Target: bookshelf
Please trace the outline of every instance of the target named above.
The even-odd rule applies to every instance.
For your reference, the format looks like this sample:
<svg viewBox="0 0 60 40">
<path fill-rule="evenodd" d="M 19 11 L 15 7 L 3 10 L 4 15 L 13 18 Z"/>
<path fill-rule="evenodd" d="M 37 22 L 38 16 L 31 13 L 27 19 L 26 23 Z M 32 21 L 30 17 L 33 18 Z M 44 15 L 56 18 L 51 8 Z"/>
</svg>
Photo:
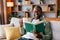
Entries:
<svg viewBox="0 0 60 40">
<path fill-rule="evenodd" d="M 52 7 L 54 6 L 56 7 L 56 3 L 53 3 L 53 4 L 50 3 L 50 4 L 47 4 L 47 3 L 42 3 L 42 4 L 40 4 L 40 0 L 35 0 L 35 3 L 34 0 L 15 0 L 15 5 L 18 10 L 17 11 L 24 11 L 25 12 L 25 10 L 26 10 L 30 8 L 31 12 L 33 8 L 32 8 L 34 5 L 45 6 L 45 9 L 44 8 L 41 9 L 46 10 L 46 12 L 51 12 L 46 10 L 48 8 L 50 10 L 50 5 Z M 56 10 L 51 11 L 52 12 Z M 24 7 L 26 8 L 24 9 Z M 56 9 L 54 8 L 54 9 Z M 28 12 L 30 12 L 28 11 Z M 51 0 L 50 0 L 51 1 Z M 24 10 L 23 9 L 24 9 Z M 44 11 L 43 12 L 44 12 Z"/>
<path fill-rule="evenodd" d="M 33 13 L 33 9 L 35 5 L 38 5 L 42 7 L 42 10 L 44 14 L 46 19 L 55 20 L 58 18 L 58 12 L 57 14 L 58 9 L 58 5 L 56 4 L 58 4 L 58 0 L 14 0 L 14 5 L 13 10 L 14 8 L 13 12 L 17 12 L 20 16 L 20 14 L 23 16 L 25 12 L 31 12 L 31 15 Z"/>
</svg>

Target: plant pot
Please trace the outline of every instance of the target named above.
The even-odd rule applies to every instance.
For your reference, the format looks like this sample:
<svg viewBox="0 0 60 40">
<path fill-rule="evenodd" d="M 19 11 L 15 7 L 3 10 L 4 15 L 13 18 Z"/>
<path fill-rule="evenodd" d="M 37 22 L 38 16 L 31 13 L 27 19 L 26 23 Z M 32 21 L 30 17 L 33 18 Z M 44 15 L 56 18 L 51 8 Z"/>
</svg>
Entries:
<svg viewBox="0 0 60 40">
<path fill-rule="evenodd" d="M 40 0 L 40 4 L 43 4 L 42 0 L 41 2 Z"/>
<path fill-rule="evenodd" d="M 45 12 L 50 11 L 47 9 L 49 9 L 46 5 L 45 9 L 44 7 L 42 11 Z"/>
<path fill-rule="evenodd" d="M 25 1 L 25 5 L 30 5 L 30 1 Z"/>
</svg>

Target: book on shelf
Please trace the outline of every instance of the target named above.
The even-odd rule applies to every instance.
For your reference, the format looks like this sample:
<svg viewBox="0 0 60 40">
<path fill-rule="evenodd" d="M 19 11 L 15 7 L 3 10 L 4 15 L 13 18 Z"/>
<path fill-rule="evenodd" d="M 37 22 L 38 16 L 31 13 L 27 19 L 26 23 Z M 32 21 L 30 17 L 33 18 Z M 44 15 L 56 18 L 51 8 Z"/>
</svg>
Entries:
<svg viewBox="0 0 60 40">
<path fill-rule="evenodd" d="M 25 22 L 26 33 L 27 32 L 32 32 L 34 30 L 38 32 L 44 32 L 44 22 L 42 20 L 41 22 L 34 24 L 30 22 Z"/>
</svg>

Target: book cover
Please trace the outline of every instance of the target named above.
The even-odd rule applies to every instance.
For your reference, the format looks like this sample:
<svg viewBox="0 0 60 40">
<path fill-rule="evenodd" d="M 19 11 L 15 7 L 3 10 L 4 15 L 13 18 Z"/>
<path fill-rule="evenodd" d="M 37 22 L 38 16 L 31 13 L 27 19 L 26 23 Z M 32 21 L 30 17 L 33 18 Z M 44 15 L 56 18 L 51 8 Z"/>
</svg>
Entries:
<svg viewBox="0 0 60 40">
<path fill-rule="evenodd" d="M 38 32 L 44 32 L 44 22 L 42 22 L 35 24 L 27 22 L 25 22 L 26 32 L 30 32 L 34 30 Z"/>
</svg>

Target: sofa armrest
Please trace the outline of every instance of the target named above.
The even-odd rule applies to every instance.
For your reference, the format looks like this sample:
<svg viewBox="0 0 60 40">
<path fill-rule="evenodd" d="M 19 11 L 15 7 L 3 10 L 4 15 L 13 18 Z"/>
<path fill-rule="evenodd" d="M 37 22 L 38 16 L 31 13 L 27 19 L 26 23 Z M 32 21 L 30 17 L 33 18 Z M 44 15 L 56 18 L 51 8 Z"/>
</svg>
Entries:
<svg viewBox="0 0 60 40">
<path fill-rule="evenodd" d="M 55 40 L 60 40 L 60 21 L 50 21 L 52 30 L 53 38 Z"/>
<path fill-rule="evenodd" d="M 4 27 L 13 27 L 12 24 L 3 24 L 5 25 L 0 25 L 0 38 L 6 38 L 5 34 Z"/>
</svg>

